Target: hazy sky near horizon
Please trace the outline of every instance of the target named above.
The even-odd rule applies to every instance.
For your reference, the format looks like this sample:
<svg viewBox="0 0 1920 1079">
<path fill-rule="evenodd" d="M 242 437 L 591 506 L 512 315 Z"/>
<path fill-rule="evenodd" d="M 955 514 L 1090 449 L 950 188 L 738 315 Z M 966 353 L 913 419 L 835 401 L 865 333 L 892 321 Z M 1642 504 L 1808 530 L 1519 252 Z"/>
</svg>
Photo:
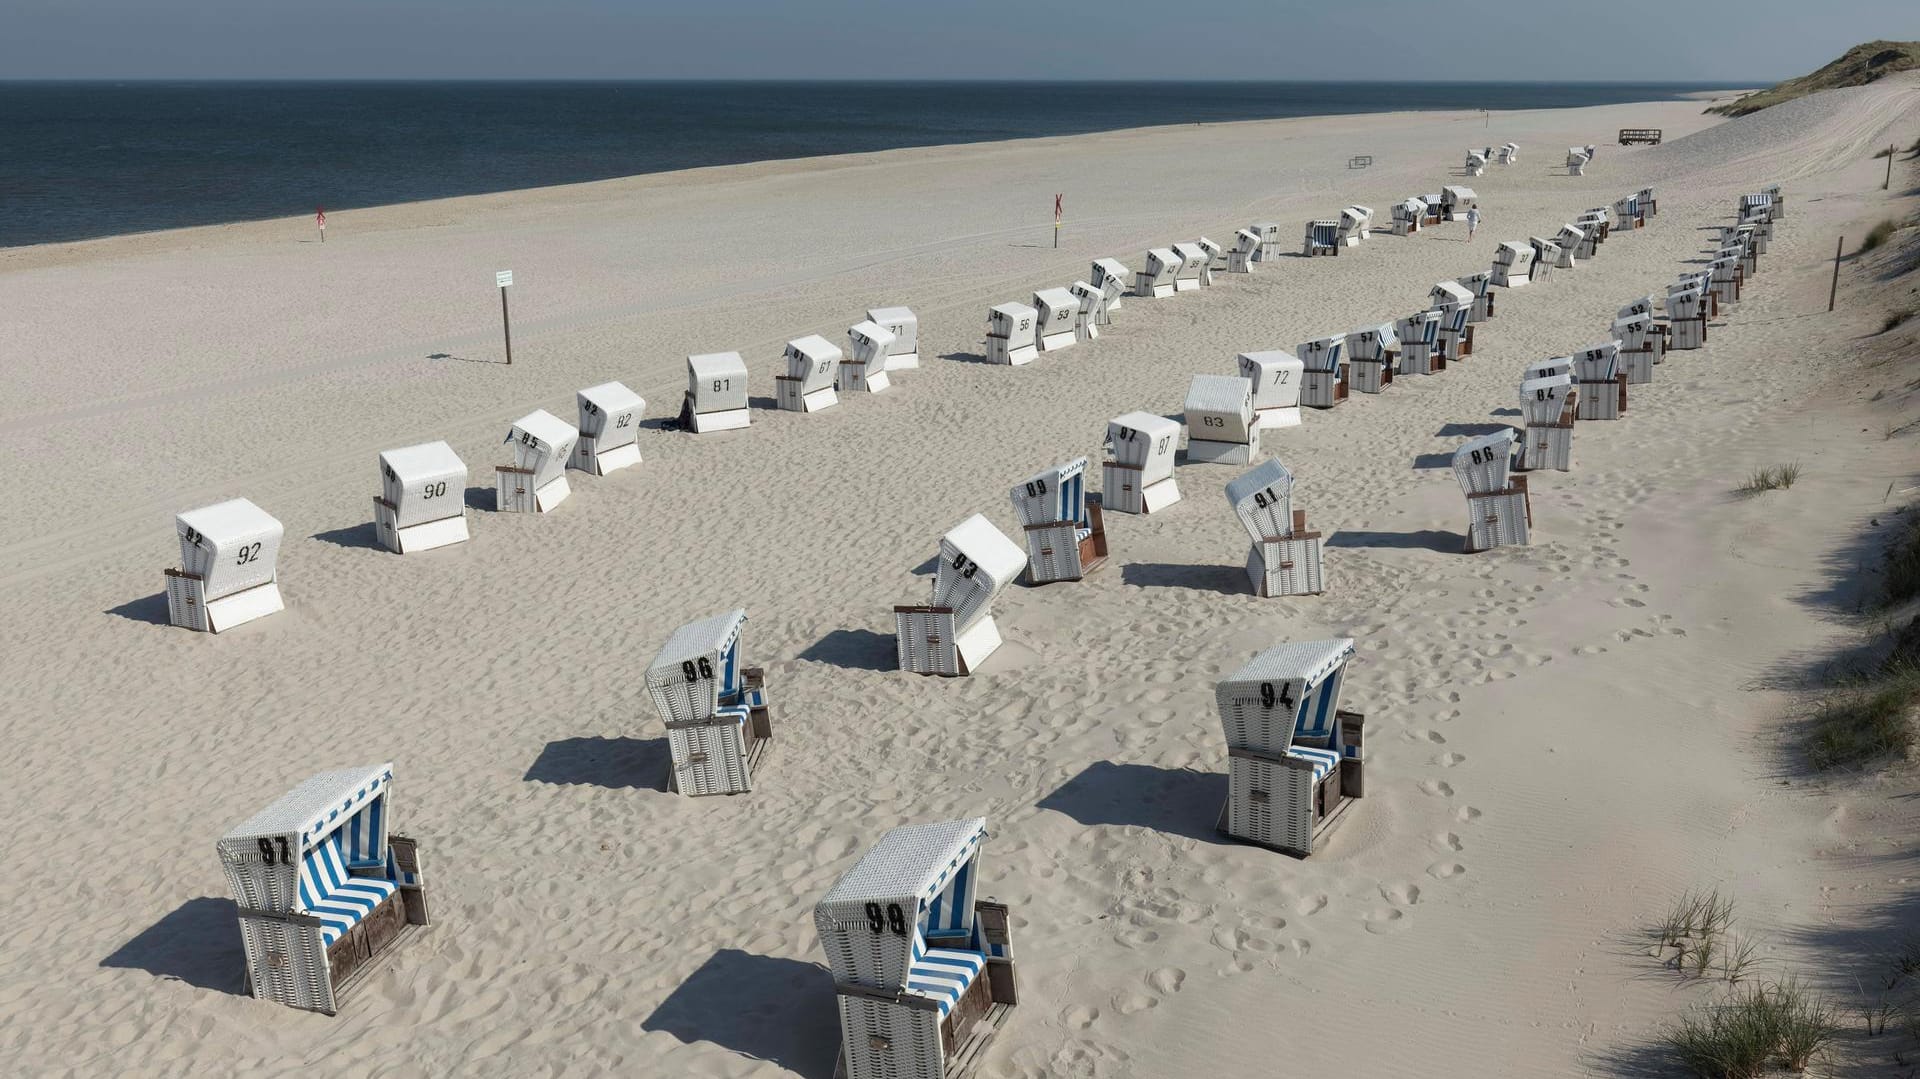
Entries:
<svg viewBox="0 0 1920 1079">
<path fill-rule="evenodd" d="M 0 78 L 678 78 L 1299 79 L 1702 81 L 1768 82 L 1810 71 L 1866 39 L 1920 39 L 1920 0 L 1604 0 L 1595 4 L 1558 0 L 1110 0 L 1045 6 L 996 0 L 936 4 L 901 0 L 701 0 L 697 3 L 596 0 L 351 0 L 299 6 L 282 0 L 0 0 Z"/>
</svg>

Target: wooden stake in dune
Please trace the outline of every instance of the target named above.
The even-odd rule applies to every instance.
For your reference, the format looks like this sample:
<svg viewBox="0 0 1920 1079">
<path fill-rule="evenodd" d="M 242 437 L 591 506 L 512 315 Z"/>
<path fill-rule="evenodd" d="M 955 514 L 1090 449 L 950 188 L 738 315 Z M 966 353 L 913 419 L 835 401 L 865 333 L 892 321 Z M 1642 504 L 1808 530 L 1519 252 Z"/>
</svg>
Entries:
<svg viewBox="0 0 1920 1079">
<path fill-rule="evenodd" d="M 503 320 L 503 332 L 507 366 L 512 364 L 510 321 L 507 290 L 513 283 L 512 270 L 496 271 L 496 283 L 500 292 Z"/>
<path fill-rule="evenodd" d="M 1054 226 L 1053 247 L 1057 250 L 1062 220 L 1063 208 L 1063 193 L 1056 193 L 1054 208 Z"/>
<path fill-rule="evenodd" d="M 323 207 L 316 207 L 316 219 L 319 232 L 320 242 L 324 245 L 326 232 L 326 216 Z"/>
<path fill-rule="evenodd" d="M 1886 177 L 1883 183 L 1883 190 L 1890 190 L 1891 171 L 1894 155 L 1896 151 L 1895 145 L 1890 144 L 1887 150 L 1887 164 Z"/>
<path fill-rule="evenodd" d="M 1841 256 L 1844 248 L 1844 235 L 1837 240 L 1835 260 L 1831 284 L 1828 310 L 1829 314 L 1834 310 L 1837 293 L 1837 283 L 1840 267 Z"/>
</svg>

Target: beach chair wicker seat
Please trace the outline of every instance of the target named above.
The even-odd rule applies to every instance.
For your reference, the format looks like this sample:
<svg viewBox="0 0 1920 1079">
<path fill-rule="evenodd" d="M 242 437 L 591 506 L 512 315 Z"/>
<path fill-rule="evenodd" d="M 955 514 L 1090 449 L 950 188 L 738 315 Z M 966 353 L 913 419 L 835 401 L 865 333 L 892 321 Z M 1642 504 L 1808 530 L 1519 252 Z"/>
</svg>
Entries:
<svg viewBox="0 0 1920 1079">
<path fill-rule="evenodd" d="M 894 335 L 882 325 L 870 319 L 855 324 L 847 330 L 848 344 L 845 356 L 837 367 L 836 390 L 842 393 L 878 393 L 890 388 L 889 364 Z"/>
<path fill-rule="evenodd" d="M 430 919 L 416 841 L 390 832 L 393 767 L 386 762 L 316 774 L 256 814 L 232 828 L 215 847 L 236 901 L 249 995 L 297 1008 L 334 1015 L 349 991 L 384 956 Z"/>
<path fill-rule="evenodd" d="M 1142 297 L 1161 298 L 1173 295 L 1175 290 L 1175 276 L 1182 263 L 1181 257 L 1169 248 L 1151 248 L 1146 253 L 1143 268 L 1136 274 L 1133 295 Z"/>
<path fill-rule="evenodd" d="M 1466 553 L 1477 553 L 1499 546 L 1528 544 L 1530 529 L 1530 504 L 1525 476 L 1511 475 L 1511 461 L 1516 434 L 1510 427 L 1469 440 L 1456 450 L 1453 460 L 1454 471 L 1468 502 L 1469 524 L 1465 547 Z"/>
<path fill-rule="evenodd" d="M 1565 163 L 1569 176 L 1582 176 L 1591 159 L 1591 155 L 1585 147 L 1568 147 Z"/>
<path fill-rule="evenodd" d="M 1390 226 L 1393 233 L 1399 236 L 1407 236 L 1419 231 L 1428 220 L 1430 211 L 1428 205 L 1423 199 L 1415 197 L 1396 203 L 1390 207 Z"/>
<path fill-rule="evenodd" d="M 1137 410 L 1112 419 L 1107 426 L 1105 441 L 1110 457 L 1103 463 L 1102 510 L 1139 514 L 1151 514 L 1181 500 L 1174 474 L 1182 424 L 1170 418 Z"/>
<path fill-rule="evenodd" d="M 1626 317 L 1618 317 L 1611 323 L 1610 332 L 1620 343 L 1619 352 L 1629 385 L 1649 384 L 1653 382 L 1655 365 L 1662 363 L 1664 359 L 1665 336 L 1649 311 Z"/>
<path fill-rule="evenodd" d="M 1123 299 L 1135 277 L 1123 264 L 1111 258 L 1094 259 L 1091 264 L 1090 283 L 1101 291 L 1105 298 L 1102 324 L 1106 324 L 1112 312 L 1123 309 Z"/>
<path fill-rule="evenodd" d="M 644 399 L 620 382 L 614 381 L 579 390 L 576 395 L 579 437 L 569 466 L 595 476 L 602 476 L 640 463 L 642 459 L 637 442 L 638 427 L 645 405 Z"/>
<path fill-rule="evenodd" d="M 666 727 L 669 745 L 668 790 L 690 796 L 745 793 L 753 788 L 753 774 L 772 738 L 772 718 L 761 669 L 743 666 L 740 637 L 748 614 L 741 608 L 682 625 L 668 639 L 646 669 L 646 687 L 654 708 Z"/>
<path fill-rule="evenodd" d="M 1304 362 L 1286 350 L 1269 350 L 1238 354 L 1236 361 L 1237 374 L 1252 383 L 1255 420 L 1262 429 L 1275 429 L 1300 425 L 1301 420 L 1300 407 L 1303 402 Z"/>
<path fill-rule="evenodd" d="M 1491 283 L 1506 288 L 1523 287 L 1530 282 L 1534 251 L 1530 245 L 1518 242 L 1501 242 L 1497 248 L 1490 276 Z"/>
<path fill-rule="evenodd" d="M 1075 318 L 1073 330 L 1076 341 L 1087 342 L 1098 339 L 1101 326 L 1107 324 L 1104 293 L 1087 282 L 1075 281 L 1068 289 L 1076 302 Z"/>
<path fill-rule="evenodd" d="M 910 308 L 902 306 L 867 309 L 866 321 L 885 329 L 892 337 L 887 346 L 885 369 L 889 371 L 916 369 L 920 366 L 918 350 L 918 318 Z"/>
<path fill-rule="evenodd" d="M 181 554 L 181 568 L 164 570 L 170 625 L 215 634 L 284 609 L 277 583 L 277 554 L 285 530 L 281 523 L 252 502 L 242 497 L 180 514 L 175 519 Z"/>
<path fill-rule="evenodd" d="M 896 653 L 901 670 L 925 675 L 964 676 L 976 669 L 1002 642 L 991 612 L 992 600 L 1018 577 L 1028 564 L 1028 555 L 982 516 L 976 513 L 942 536 L 930 605 L 895 607 Z"/>
<path fill-rule="evenodd" d="M 1235 232 L 1235 243 L 1227 255 L 1227 271 L 1235 273 L 1251 273 L 1262 245 L 1259 235 L 1249 229 L 1241 229 Z"/>
<path fill-rule="evenodd" d="M 1337 255 L 1342 245 L 1339 238 L 1339 222 L 1335 220 L 1317 220 L 1306 223 L 1303 244 L 1303 254 L 1310 257 L 1318 255 Z"/>
<path fill-rule="evenodd" d="M 1307 530 L 1304 510 L 1293 507 L 1293 476 L 1278 459 L 1268 459 L 1226 485 L 1226 496 L 1251 539 L 1245 569 L 1254 595 L 1264 598 L 1321 594 L 1324 590 L 1322 533 Z"/>
<path fill-rule="evenodd" d="M 1447 221 L 1461 221 L 1465 219 L 1468 212 L 1477 207 L 1478 201 L 1476 192 L 1471 188 L 1459 185 L 1446 185 L 1441 189 L 1439 204 Z"/>
<path fill-rule="evenodd" d="M 783 352 L 784 374 L 776 376 L 776 404 L 780 410 L 813 413 L 838 404 L 836 388 L 839 367 L 843 356 L 842 350 L 823 336 L 815 334 L 788 341 Z"/>
<path fill-rule="evenodd" d="M 1036 328 L 1038 315 L 1034 308 L 1017 302 L 1010 302 L 991 307 L 988 318 L 987 359 L 993 364 L 1024 365 L 1032 362 L 1037 356 Z"/>
<path fill-rule="evenodd" d="M 1197 242 L 1183 242 L 1172 244 L 1171 250 L 1178 259 L 1174 274 L 1174 292 L 1195 291 L 1210 283 L 1210 253 Z"/>
<path fill-rule="evenodd" d="M 1391 384 L 1398 355 L 1398 340 L 1393 322 L 1350 331 L 1345 338 L 1348 372 L 1347 380 L 1354 390 L 1374 394 L 1382 392 L 1386 386 Z"/>
<path fill-rule="evenodd" d="M 1308 857 L 1353 801 L 1364 796 L 1364 715 L 1338 707 L 1346 665 L 1355 651 L 1352 638 L 1286 643 L 1271 647 L 1216 684 L 1216 701 L 1228 747 L 1230 789 L 1217 826 L 1224 835 L 1299 857 Z"/>
<path fill-rule="evenodd" d="M 1590 212 L 1577 216 L 1573 224 L 1581 231 L 1581 237 L 1575 245 L 1574 256 L 1576 261 L 1588 261 L 1596 256 L 1599 245 L 1603 243 L 1608 231 L 1609 225 L 1605 217 Z"/>
<path fill-rule="evenodd" d="M 1471 354 L 1474 342 L 1474 328 L 1470 321 L 1472 304 L 1470 299 L 1464 303 L 1453 299 L 1432 308 L 1440 317 L 1436 332 L 1436 346 L 1438 354 L 1448 363 L 1454 363 Z"/>
<path fill-rule="evenodd" d="M 1106 562 L 1108 550 L 1100 504 L 1089 501 L 1084 483 L 1089 460 L 1079 457 L 1032 475 L 1010 490 L 1010 497 L 1025 534 L 1028 584 L 1078 580 Z"/>
<path fill-rule="evenodd" d="M 1534 253 L 1533 261 L 1529 269 L 1529 281 L 1538 281 L 1547 277 L 1561 259 L 1561 249 L 1556 239 L 1537 237 L 1530 237 L 1528 242 Z"/>
<path fill-rule="evenodd" d="M 1188 433 L 1187 459 L 1189 463 L 1251 464 L 1260 452 L 1260 425 L 1255 422 L 1251 380 L 1243 377 L 1200 374 L 1193 377 L 1185 402 L 1184 410 Z"/>
<path fill-rule="evenodd" d="M 748 373 L 744 360 L 737 351 L 711 354 L 690 355 L 688 359 L 689 389 L 683 401 L 681 428 L 698 433 L 707 433 L 745 428 L 751 424 L 748 403 Z"/>
<path fill-rule="evenodd" d="M 1546 469 L 1569 471 L 1571 466 L 1571 447 L 1577 394 L 1570 359 L 1556 359 L 1529 366 L 1519 387 L 1519 400 L 1526 428 L 1518 457 L 1513 466 L 1516 471 Z"/>
<path fill-rule="evenodd" d="M 1581 420 L 1618 420 L 1627 409 L 1628 377 L 1619 362 L 1620 341 L 1615 340 L 1592 346 L 1573 354 L 1575 380 L 1578 388 L 1577 418 Z"/>
<path fill-rule="evenodd" d="M 1469 322 L 1476 323 L 1487 321 L 1494 317 L 1495 309 L 1494 298 L 1490 288 L 1492 284 L 1492 274 L 1487 271 L 1457 277 L 1455 283 L 1469 292 L 1474 297 Z"/>
<path fill-rule="evenodd" d="M 1664 304 L 1670 335 L 1667 347 L 1676 350 L 1690 350 L 1705 347 L 1710 295 L 1694 285 L 1685 285 L 1667 293 Z"/>
<path fill-rule="evenodd" d="M 468 475 L 467 466 L 445 441 L 436 441 L 379 453 L 382 493 L 374 499 L 375 534 L 382 545 L 394 553 L 415 553 L 465 541 L 469 538 L 465 507 L 465 492 Z"/>
<path fill-rule="evenodd" d="M 1328 336 L 1300 343 L 1295 350 L 1304 369 L 1299 378 L 1298 400 L 1301 405 L 1319 409 L 1331 409 L 1347 399 L 1349 390 L 1347 379 L 1348 366 L 1344 359 L 1345 334 Z M 1256 384 L 1256 409 L 1260 406 L 1259 388 Z M 1263 420 L 1262 427 L 1281 426 L 1267 422 Z"/>
<path fill-rule="evenodd" d="M 1282 255 L 1280 227 L 1276 222 L 1257 222 L 1247 227 L 1258 239 L 1258 247 L 1253 260 L 1260 262 L 1274 261 Z"/>
<path fill-rule="evenodd" d="M 1342 247 L 1356 246 L 1370 237 L 1371 210 L 1365 207 L 1349 206 L 1341 210 L 1335 234 L 1335 243 Z"/>
<path fill-rule="evenodd" d="M 1203 235 L 1193 242 L 1207 254 L 1207 261 L 1202 267 L 1200 277 L 1202 286 L 1210 286 L 1214 283 L 1212 277 L 1214 273 L 1228 271 L 1228 254 L 1226 249 L 1218 243 Z"/>
<path fill-rule="evenodd" d="M 1466 152 L 1465 159 L 1465 170 L 1467 175 L 1477 177 L 1483 175 L 1488 162 L 1488 156 L 1480 149 L 1471 149 Z"/>
<path fill-rule="evenodd" d="M 1729 308 L 1739 300 L 1744 275 L 1743 258 L 1738 253 L 1716 257 L 1709 263 L 1711 274 L 1710 289 L 1714 296 L 1717 310 Z"/>
<path fill-rule="evenodd" d="M 565 474 L 579 438 L 577 429 L 544 410 L 536 410 L 512 423 L 506 440 L 513 448 L 514 464 L 496 467 L 496 509 L 503 513 L 549 513 L 570 495 L 570 487 Z"/>
<path fill-rule="evenodd" d="M 1644 214 L 1640 207 L 1637 193 L 1624 196 L 1614 202 L 1612 209 L 1618 228 L 1624 231 L 1632 231 L 1644 226 Z"/>
<path fill-rule="evenodd" d="M 978 858 L 987 838 L 984 817 L 893 828 L 835 883 L 814 909 L 815 925 L 834 980 L 842 1043 L 835 1074 L 842 1079 L 964 1079 L 971 1074 L 1019 1000 L 1012 948 L 1009 907 L 980 896 Z"/>
<path fill-rule="evenodd" d="M 1438 339 L 1443 313 L 1435 309 L 1415 313 L 1396 321 L 1394 328 L 1395 337 L 1399 345 L 1399 375 L 1431 375 L 1446 370 L 1446 358 Z"/>
<path fill-rule="evenodd" d="M 1076 343 L 1075 325 L 1078 319 L 1079 301 L 1068 288 L 1051 288 L 1033 292 L 1033 308 L 1035 312 L 1035 334 L 1038 352 L 1051 352 L 1067 348 Z"/>
</svg>

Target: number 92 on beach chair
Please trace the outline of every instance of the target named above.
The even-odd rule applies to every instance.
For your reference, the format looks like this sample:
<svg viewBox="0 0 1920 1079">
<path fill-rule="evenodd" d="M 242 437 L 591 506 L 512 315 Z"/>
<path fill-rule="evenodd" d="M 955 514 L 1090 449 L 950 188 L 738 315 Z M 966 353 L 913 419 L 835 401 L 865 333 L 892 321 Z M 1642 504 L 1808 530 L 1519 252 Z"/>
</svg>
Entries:
<svg viewBox="0 0 1920 1079">
<path fill-rule="evenodd" d="M 767 702 L 762 669 L 742 667 L 740 638 L 748 614 L 737 609 L 681 626 L 675 630 L 647 668 L 646 685 L 655 708 L 667 727 L 670 755 L 669 790 L 691 796 L 743 793 L 752 790 L 753 774 L 771 737 L 771 712 Z"/>
<path fill-rule="evenodd" d="M 1343 638 L 1323 641 L 1284 643 L 1265 650 L 1216 685 L 1216 701 L 1228 746 L 1230 789 L 1217 826 L 1227 836 L 1299 857 L 1310 855 L 1327 830 L 1364 791 L 1362 746 L 1365 716 L 1338 708 L 1345 667 L 1355 650 L 1353 639 Z"/>
<path fill-rule="evenodd" d="M 183 568 L 165 570 L 169 620 L 172 625 L 215 634 L 284 609 L 277 585 L 277 554 L 284 532 L 283 524 L 244 497 L 183 513 L 175 518 Z"/>
<path fill-rule="evenodd" d="M 1018 577 L 1027 564 L 1027 555 L 980 514 L 974 514 L 942 536 L 930 606 L 895 606 L 897 659 L 902 670 L 925 675 L 962 676 L 971 674 L 1002 642 L 991 613 L 992 600 Z"/>
<path fill-rule="evenodd" d="M 842 1079 L 966 1079 L 1017 1002 L 1017 986 L 1011 949 L 1009 907 L 978 897 L 978 858 L 987 836 L 985 818 L 903 826 L 890 830 L 816 903 L 815 925 L 833 977 L 842 1043 L 835 1074 Z"/>
<path fill-rule="evenodd" d="M 383 493 L 375 498 L 374 519 L 377 537 L 382 545 L 396 553 L 415 553 L 465 541 L 470 538 L 465 513 L 465 491 L 469 469 L 446 442 L 440 441 L 380 452 L 379 459 Z"/>
<path fill-rule="evenodd" d="M 249 994 L 296 1008 L 335 1015 L 342 997 L 377 960 L 430 920 L 416 842 L 389 832 L 393 769 L 389 763 L 318 773 L 230 831 L 216 845 L 237 906 Z"/>
</svg>

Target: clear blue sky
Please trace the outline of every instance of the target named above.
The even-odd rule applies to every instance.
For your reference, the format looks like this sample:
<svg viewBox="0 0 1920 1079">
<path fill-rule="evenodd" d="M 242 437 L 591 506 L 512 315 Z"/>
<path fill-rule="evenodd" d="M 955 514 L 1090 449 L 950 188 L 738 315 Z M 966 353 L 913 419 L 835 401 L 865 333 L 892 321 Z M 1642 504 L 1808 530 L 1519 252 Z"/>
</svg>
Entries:
<svg viewBox="0 0 1920 1079">
<path fill-rule="evenodd" d="M 1920 39 L 1920 0 L 1590 0 L 1086 0 L 1040 4 L 1002 0 L 694 0 L 673 4 L 631 0 L 126 0 L 0 0 L 0 78 L 658 78 L 1321 79 L 1770 81 L 1811 70 L 1864 39 Z"/>
</svg>

